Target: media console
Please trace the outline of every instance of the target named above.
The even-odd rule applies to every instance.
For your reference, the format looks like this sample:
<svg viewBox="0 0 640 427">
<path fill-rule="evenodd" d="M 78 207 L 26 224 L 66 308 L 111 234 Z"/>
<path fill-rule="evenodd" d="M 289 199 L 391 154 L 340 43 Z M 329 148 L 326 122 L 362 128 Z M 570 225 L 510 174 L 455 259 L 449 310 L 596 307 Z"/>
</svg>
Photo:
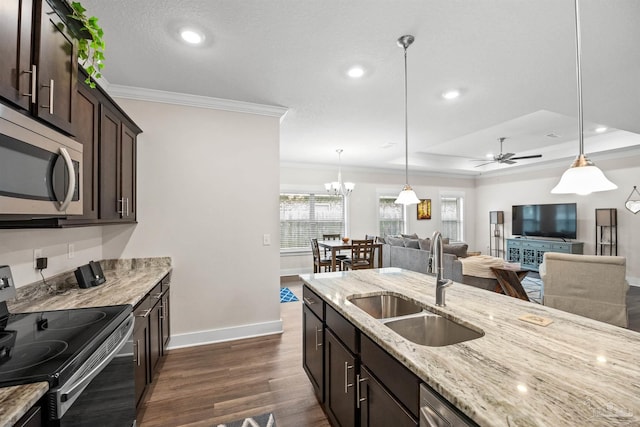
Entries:
<svg viewBox="0 0 640 427">
<path fill-rule="evenodd" d="M 532 239 L 518 238 L 507 239 L 506 248 L 506 257 L 508 262 L 520 262 L 521 268 L 535 271 L 539 271 L 539 266 L 543 261 L 543 256 L 545 252 L 557 252 L 575 254 L 583 254 L 583 242 L 566 242 L 555 240 Z"/>
</svg>

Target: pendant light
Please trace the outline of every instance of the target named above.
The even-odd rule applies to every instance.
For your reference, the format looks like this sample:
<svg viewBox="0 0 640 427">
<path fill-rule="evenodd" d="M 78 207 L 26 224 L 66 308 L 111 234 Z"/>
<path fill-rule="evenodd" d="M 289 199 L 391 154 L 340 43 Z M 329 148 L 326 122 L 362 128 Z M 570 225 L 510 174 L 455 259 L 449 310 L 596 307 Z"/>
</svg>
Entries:
<svg viewBox="0 0 640 427">
<path fill-rule="evenodd" d="M 338 154 L 339 160 L 338 179 L 337 183 L 336 181 L 324 184 L 326 191 L 335 195 L 341 195 L 345 197 L 349 196 L 352 191 L 355 189 L 355 184 L 351 182 L 343 182 L 341 172 L 341 153 L 344 151 L 341 149 L 337 149 L 336 151 Z"/>
<path fill-rule="evenodd" d="M 579 154 L 569 168 L 563 174 L 559 182 L 550 192 L 554 194 L 570 194 L 587 195 L 593 192 L 606 191 L 617 189 L 617 185 L 607 179 L 602 171 L 590 160 L 584 154 L 584 142 L 582 100 L 581 61 L 580 29 L 579 18 L 578 0 L 574 0 L 575 8 L 576 34 L 576 65 L 578 104 L 579 134 Z"/>
<path fill-rule="evenodd" d="M 397 199 L 394 202 L 398 204 L 409 205 L 421 203 L 420 201 L 411 187 L 408 182 L 408 120 L 407 97 L 407 49 L 414 41 L 414 37 L 411 35 L 404 35 L 399 38 L 397 42 L 399 46 L 404 48 L 404 96 L 405 118 L 405 184 Z"/>
</svg>

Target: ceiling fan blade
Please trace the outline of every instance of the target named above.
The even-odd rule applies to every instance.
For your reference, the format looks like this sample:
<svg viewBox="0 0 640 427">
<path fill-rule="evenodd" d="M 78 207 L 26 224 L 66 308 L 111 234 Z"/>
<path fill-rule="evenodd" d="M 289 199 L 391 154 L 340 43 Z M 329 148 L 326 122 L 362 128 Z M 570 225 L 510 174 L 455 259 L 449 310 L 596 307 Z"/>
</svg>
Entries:
<svg viewBox="0 0 640 427">
<path fill-rule="evenodd" d="M 507 153 L 505 154 L 501 154 L 500 156 L 501 160 L 506 160 L 511 158 L 516 155 L 514 154 L 516 153 Z"/>
<path fill-rule="evenodd" d="M 475 167 L 479 167 L 484 166 L 489 164 L 494 163 L 494 161 L 491 161 L 481 164 L 475 166 Z"/>
<path fill-rule="evenodd" d="M 528 159 L 535 158 L 540 158 L 543 156 L 540 154 L 535 155 L 524 156 L 514 157 L 510 159 L 512 160 Z"/>
<path fill-rule="evenodd" d="M 517 163 L 516 161 L 509 159 L 505 159 L 500 162 L 500 163 L 507 164 L 513 164 Z"/>
</svg>

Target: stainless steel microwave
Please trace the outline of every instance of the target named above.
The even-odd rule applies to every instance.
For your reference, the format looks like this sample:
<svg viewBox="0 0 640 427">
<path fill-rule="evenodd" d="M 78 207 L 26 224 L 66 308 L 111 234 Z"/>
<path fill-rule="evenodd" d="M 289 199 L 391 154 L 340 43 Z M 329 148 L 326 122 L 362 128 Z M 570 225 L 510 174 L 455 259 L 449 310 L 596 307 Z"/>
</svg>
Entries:
<svg viewBox="0 0 640 427">
<path fill-rule="evenodd" d="M 26 215 L 33 218 L 44 217 L 59 217 L 82 214 L 82 194 L 80 187 L 82 180 L 82 144 L 40 123 L 29 117 L 0 104 L 0 215 Z"/>
</svg>

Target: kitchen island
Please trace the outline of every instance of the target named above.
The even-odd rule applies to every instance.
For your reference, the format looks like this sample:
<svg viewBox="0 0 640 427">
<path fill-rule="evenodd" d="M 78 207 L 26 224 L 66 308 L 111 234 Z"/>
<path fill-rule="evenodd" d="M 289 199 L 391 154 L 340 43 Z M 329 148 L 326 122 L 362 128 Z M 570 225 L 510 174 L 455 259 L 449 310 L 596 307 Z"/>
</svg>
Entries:
<svg viewBox="0 0 640 427">
<path fill-rule="evenodd" d="M 34 312 L 48 310 L 54 310 L 129 304 L 135 307 L 145 299 L 150 290 L 171 273 L 172 269 L 170 257 L 154 258 L 110 260 L 100 261 L 107 281 L 103 285 L 85 289 L 78 287 L 73 271 L 63 273 L 47 279 L 47 286 L 41 282 L 29 284 L 16 289 L 17 297 L 7 302 L 10 313 Z M 49 384 L 45 382 L 0 388 L 0 427 L 12 427 L 49 389 Z M 56 288 L 60 292 L 53 292 Z"/>
<path fill-rule="evenodd" d="M 446 307 L 435 307 L 435 279 L 431 276 L 395 268 L 301 275 L 306 285 L 353 325 L 473 421 L 482 426 L 631 426 L 640 425 L 640 334 L 593 320 L 503 295 L 456 283 L 446 291 Z M 383 293 L 403 296 L 443 316 L 484 332 L 484 336 L 457 344 L 440 347 L 431 347 L 415 344 L 399 335 L 351 303 L 348 298 Z M 553 322 L 543 327 L 518 319 L 528 314 L 548 319 Z"/>
</svg>

